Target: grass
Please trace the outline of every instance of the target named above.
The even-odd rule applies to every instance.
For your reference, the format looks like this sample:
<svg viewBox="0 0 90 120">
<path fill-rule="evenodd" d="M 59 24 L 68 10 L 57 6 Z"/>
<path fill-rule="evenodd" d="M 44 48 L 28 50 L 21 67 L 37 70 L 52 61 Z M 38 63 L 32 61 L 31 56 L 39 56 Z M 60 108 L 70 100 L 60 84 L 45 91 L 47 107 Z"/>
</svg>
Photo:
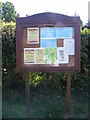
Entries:
<svg viewBox="0 0 90 120">
<path fill-rule="evenodd" d="M 25 95 L 23 90 L 20 94 L 20 92 L 15 90 L 7 90 L 7 91 L 3 93 L 3 102 L 2 106 L 3 118 L 65 118 L 66 114 L 66 94 L 63 94 L 59 91 L 57 91 L 53 89 L 49 89 L 45 90 L 41 89 L 35 90 L 37 89 L 34 89 L 30 91 L 30 115 L 27 116 L 26 114 L 25 107 Z M 70 118 L 87 118 L 88 108 L 88 100 L 86 96 L 82 93 L 81 94 L 81 95 L 77 93 L 78 94 L 72 94 L 71 101 L 71 107 Z"/>
</svg>

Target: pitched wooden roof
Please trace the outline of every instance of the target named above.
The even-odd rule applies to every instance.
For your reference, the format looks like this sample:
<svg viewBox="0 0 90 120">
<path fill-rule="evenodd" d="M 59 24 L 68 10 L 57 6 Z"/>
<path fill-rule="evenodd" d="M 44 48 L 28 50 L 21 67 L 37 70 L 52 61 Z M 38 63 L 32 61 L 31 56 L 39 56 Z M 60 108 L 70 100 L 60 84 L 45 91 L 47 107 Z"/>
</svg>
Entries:
<svg viewBox="0 0 90 120">
<path fill-rule="evenodd" d="M 73 16 L 75 17 L 73 17 L 61 14 L 57 13 L 47 12 L 43 13 L 41 13 L 32 15 L 27 17 L 21 17 L 16 19 L 18 20 L 15 20 L 19 23 L 20 23 L 24 24 L 22 23 L 30 24 L 49 24 L 58 25 L 59 23 L 66 24 L 70 23 L 73 24 L 80 24 L 80 18 L 78 17 Z"/>
</svg>

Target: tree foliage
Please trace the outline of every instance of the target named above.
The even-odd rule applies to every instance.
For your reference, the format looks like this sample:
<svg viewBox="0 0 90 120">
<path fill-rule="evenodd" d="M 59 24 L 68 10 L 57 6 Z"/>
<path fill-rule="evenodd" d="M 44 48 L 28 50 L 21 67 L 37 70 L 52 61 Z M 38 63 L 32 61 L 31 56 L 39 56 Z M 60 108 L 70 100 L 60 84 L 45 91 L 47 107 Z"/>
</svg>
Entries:
<svg viewBox="0 0 90 120">
<path fill-rule="evenodd" d="M 15 67 L 16 63 L 15 65 L 16 58 L 15 56 L 16 54 L 15 50 L 16 52 L 15 48 L 16 49 L 15 34 L 15 23 L 11 22 L 10 23 L 6 23 L 6 25 L 3 21 L 2 26 L 2 49 L 3 47 L 2 51 L 3 55 L 2 53 L 2 66 L 6 68 L 8 71 Z"/>
<path fill-rule="evenodd" d="M 6 3 L 2 3 L 2 20 L 6 22 L 11 22 L 11 21 L 15 22 L 16 21 L 16 17 L 19 17 L 19 15 L 15 10 L 15 9 L 14 5 L 10 2 L 4 2 Z"/>
<path fill-rule="evenodd" d="M 2 74 L 3 86 L 5 87 L 12 88 L 12 87 L 17 89 L 20 88 L 21 85 L 25 85 L 23 84 L 24 82 L 23 75 L 16 72 L 16 23 L 11 21 L 12 22 L 8 23 L 2 22 L 2 70 L 3 76 Z"/>
</svg>

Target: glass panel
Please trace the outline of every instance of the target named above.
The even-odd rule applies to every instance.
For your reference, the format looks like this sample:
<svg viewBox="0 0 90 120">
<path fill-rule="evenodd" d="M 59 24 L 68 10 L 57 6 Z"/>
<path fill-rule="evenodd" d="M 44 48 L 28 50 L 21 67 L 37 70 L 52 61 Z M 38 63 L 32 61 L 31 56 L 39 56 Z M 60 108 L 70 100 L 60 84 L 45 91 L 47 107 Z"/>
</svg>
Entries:
<svg viewBox="0 0 90 120">
<path fill-rule="evenodd" d="M 57 38 L 73 38 L 73 28 L 71 27 L 61 27 L 56 29 L 56 34 Z"/>
<path fill-rule="evenodd" d="M 56 39 L 41 39 L 41 46 L 40 44 L 41 48 L 56 48 L 57 46 Z"/>
<path fill-rule="evenodd" d="M 48 27 L 47 28 L 43 27 L 42 29 L 41 27 L 41 38 L 56 38 L 56 28 L 52 28 Z"/>
</svg>

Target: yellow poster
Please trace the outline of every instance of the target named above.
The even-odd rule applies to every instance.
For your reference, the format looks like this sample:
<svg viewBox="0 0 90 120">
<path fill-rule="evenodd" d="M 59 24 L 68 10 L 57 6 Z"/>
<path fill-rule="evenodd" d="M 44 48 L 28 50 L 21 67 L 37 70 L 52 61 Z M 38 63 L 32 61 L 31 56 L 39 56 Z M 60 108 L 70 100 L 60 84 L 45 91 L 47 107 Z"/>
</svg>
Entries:
<svg viewBox="0 0 90 120">
<path fill-rule="evenodd" d="M 30 44 L 35 43 L 39 43 L 39 28 L 28 28 L 27 31 L 28 29 L 27 34 L 28 43 L 32 43 Z"/>
<path fill-rule="evenodd" d="M 43 49 L 39 48 L 41 49 L 36 49 L 36 65 L 37 63 L 40 64 L 45 64 L 45 49 Z"/>
<path fill-rule="evenodd" d="M 25 50 L 25 61 L 23 62 L 28 63 L 34 63 L 34 50 Z"/>
</svg>

